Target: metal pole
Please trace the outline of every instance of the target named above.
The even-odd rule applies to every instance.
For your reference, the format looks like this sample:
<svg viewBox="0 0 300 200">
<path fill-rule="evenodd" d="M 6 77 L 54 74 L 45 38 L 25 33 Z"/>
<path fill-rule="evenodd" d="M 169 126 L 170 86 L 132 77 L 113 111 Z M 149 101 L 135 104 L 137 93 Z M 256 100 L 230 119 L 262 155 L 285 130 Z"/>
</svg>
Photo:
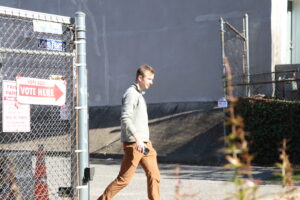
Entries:
<svg viewBox="0 0 300 200">
<path fill-rule="evenodd" d="M 77 61 L 76 65 L 78 66 L 78 107 L 77 105 L 78 113 L 78 118 L 79 144 L 79 148 L 77 152 L 79 156 L 79 186 L 76 188 L 79 189 L 79 200 L 89 200 L 89 184 L 83 182 L 84 176 L 84 170 L 89 167 L 88 134 L 88 106 L 87 79 L 86 56 L 86 34 L 85 17 L 85 13 L 81 12 L 76 12 L 75 17 L 75 23 L 76 27 L 77 39 L 76 43 L 77 45 Z"/>
<path fill-rule="evenodd" d="M 223 75 L 224 83 L 223 81 L 224 93 L 224 97 L 227 101 L 227 96 L 226 92 L 227 86 L 226 79 L 225 62 L 225 52 L 224 35 L 225 31 L 224 27 L 224 23 L 225 23 L 223 18 L 220 18 L 221 32 L 221 43 L 222 61 L 223 71 Z M 227 109 L 223 108 L 224 118 L 224 126 L 223 130 L 224 142 L 224 147 L 226 147 L 226 143 L 225 139 L 226 135 L 226 128 L 225 124 L 226 116 L 226 110 Z"/>
<path fill-rule="evenodd" d="M 245 36 L 236 29 L 236 28 L 226 21 L 227 22 L 224 21 L 225 24 L 233 31 L 244 40 L 245 40 Z"/>
<path fill-rule="evenodd" d="M 223 72 L 224 78 L 226 74 L 225 73 L 225 64 L 224 60 L 225 58 L 225 54 L 224 39 L 224 34 L 225 30 L 224 29 L 224 22 L 223 18 L 220 18 L 221 28 L 221 41 L 222 57 Z M 226 96 L 226 93 L 225 94 Z"/>
<path fill-rule="evenodd" d="M 247 62 L 247 43 L 246 39 L 247 41 L 246 34 L 246 24 L 245 15 L 243 18 L 243 36 L 244 34 L 243 47 L 242 61 L 243 73 L 243 84 L 245 85 L 244 89 L 245 87 L 245 94 L 243 94 L 247 97 L 248 97 L 248 93 L 249 87 L 248 83 Z"/>
<path fill-rule="evenodd" d="M 248 18 L 248 14 L 246 13 L 244 17 L 245 19 L 245 30 L 246 46 L 246 54 L 247 52 L 246 61 L 247 77 L 247 83 L 249 84 L 250 82 L 250 64 L 249 47 L 249 27 Z M 247 95 L 248 97 L 251 96 L 251 91 L 250 86 L 248 86 L 247 89 Z"/>
</svg>

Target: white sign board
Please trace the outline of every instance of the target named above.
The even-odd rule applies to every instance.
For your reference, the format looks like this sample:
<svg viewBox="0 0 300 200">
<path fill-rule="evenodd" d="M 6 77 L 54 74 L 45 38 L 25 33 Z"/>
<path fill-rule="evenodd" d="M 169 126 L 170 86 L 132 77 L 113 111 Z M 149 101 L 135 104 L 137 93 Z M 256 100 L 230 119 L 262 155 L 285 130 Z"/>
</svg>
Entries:
<svg viewBox="0 0 300 200">
<path fill-rule="evenodd" d="M 3 112 L 2 114 L 3 128 L 3 132 L 30 132 L 30 105 L 26 105 L 17 103 L 16 99 L 17 97 L 17 89 L 16 82 L 14 81 L 9 81 L 3 80 L 2 97 L 2 102 L 3 100 L 2 107 Z"/>
<path fill-rule="evenodd" d="M 228 107 L 228 103 L 226 99 L 226 98 L 223 97 L 219 99 L 218 102 L 218 107 L 221 108 L 227 108 Z"/>
<path fill-rule="evenodd" d="M 27 104 L 46 105 L 56 105 L 61 106 L 65 104 L 66 98 L 66 81 L 62 80 L 54 80 L 40 79 L 21 77 L 17 77 L 17 101 L 21 103 Z"/>
<path fill-rule="evenodd" d="M 53 22 L 49 22 L 37 20 L 33 20 L 33 30 L 36 32 L 40 32 L 56 34 L 60 34 L 64 33 L 62 31 L 62 24 Z"/>
<path fill-rule="evenodd" d="M 66 42 L 64 42 L 60 40 L 44 39 L 39 39 L 38 46 L 39 48 L 43 49 L 59 51 L 64 51 L 66 47 Z"/>
</svg>

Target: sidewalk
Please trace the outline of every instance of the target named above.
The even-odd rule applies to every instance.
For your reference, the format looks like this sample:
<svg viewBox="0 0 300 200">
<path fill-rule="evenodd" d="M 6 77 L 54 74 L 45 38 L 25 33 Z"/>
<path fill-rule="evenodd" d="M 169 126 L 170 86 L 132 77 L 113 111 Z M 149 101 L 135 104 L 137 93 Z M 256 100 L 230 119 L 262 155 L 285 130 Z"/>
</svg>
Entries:
<svg viewBox="0 0 300 200">
<path fill-rule="evenodd" d="M 234 192 L 234 184 L 227 182 L 233 175 L 232 171 L 220 167 L 200 166 L 180 165 L 180 170 L 179 177 L 175 175 L 176 173 L 176 164 L 159 164 L 161 175 L 161 200 L 175 200 L 175 191 L 176 185 L 180 185 L 180 192 L 194 198 L 187 198 L 185 199 L 204 200 L 222 200 L 229 196 L 229 193 Z M 90 182 L 90 200 L 96 200 L 110 182 L 115 179 L 118 173 L 120 165 L 120 160 L 109 160 L 91 159 L 90 166 L 95 168 L 95 175 L 93 181 Z M 127 187 L 117 194 L 114 200 L 147 200 L 146 178 L 144 174 L 143 169 L 139 167 L 131 183 Z M 262 184 L 259 190 L 259 194 L 268 195 L 280 191 L 281 185 L 271 184 L 268 185 Z M 255 168 L 254 173 L 254 178 L 262 178 L 270 176 L 272 173 L 273 168 Z"/>
</svg>

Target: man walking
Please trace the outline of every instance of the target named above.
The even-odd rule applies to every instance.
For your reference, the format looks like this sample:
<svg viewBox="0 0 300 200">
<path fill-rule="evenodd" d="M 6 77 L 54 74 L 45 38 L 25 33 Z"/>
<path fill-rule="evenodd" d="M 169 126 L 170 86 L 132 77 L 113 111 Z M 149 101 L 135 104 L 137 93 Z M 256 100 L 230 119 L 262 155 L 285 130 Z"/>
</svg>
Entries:
<svg viewBox="0 0 300 200">
<path fill-rule="evenodd" d="M 148 196 L 149 200 L 160 200 L 160 190 L 159 186 L 160 182 L 160 175 L 157 163 L 157 154 L 149 138 L 148 116 L 147 111 L 147 106 L 143 95 L 145 90 L 149 89 L 153 83 L 154 77 L 154 69 L 148 65 L 142 65 L 137 69 L 135 83 L 128 88 L 124 94 L 122 100 L 121 123 L 121 140 L 123 144 L 124 155 L 119 174 L 115 180 L 107 187 L 102 195 L 97 200 L 110 200 L 122 189 L 127 185 L 128 185 L 137 168 L 138 164 L 141 164 L 147 177 L 147 182 Z"/>
</svg>

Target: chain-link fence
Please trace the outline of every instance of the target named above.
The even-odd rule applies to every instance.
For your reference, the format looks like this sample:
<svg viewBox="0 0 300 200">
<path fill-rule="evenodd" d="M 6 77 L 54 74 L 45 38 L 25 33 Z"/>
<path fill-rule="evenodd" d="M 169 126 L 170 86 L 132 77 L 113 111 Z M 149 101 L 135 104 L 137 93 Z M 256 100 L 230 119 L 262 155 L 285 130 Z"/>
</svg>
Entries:
<svg viewBox="0 0 300 200">
<path fill-rule="evenodd" d="M 227 21 L 221 18 L 221 38 L 223 65 L 227 61 L 231 69 L 233 91 L 233 95 L 237 97 L 247 97 L 254 96 L 264 98 L 273 98 L 287 100 L 299 100 L 300 98 L 299 93 L 300 69 L 299 65 L 283 65 L 277 66 L 274 72 L 255 74 L 250 74 L 249 63 L 249 50 L 248 17 L 246 14 L 243 19 L 243 31 L 241 32 Z M 227 80 L 224 80 L 224 87 L 226 87 Z"/>
<path fill-rule="evenodd" d="M 239 26 L 244 30 L 241 32 L 234 26 L 227 21 L 225 21 L 222 17 L 220 21 L 221 23 L 221 40 L 223 65 L 225 57 L 230 65 L 233 78 L 233 84 L 238 83 L 242 83 L 246 85 L 246 87 L 240 87 L 235 89 L 234 93 L 242 93 L 246 96 L 250 96 L 250 89 L 247 84 L 250 82 L 249 69 L 249 47 L 248 42 L 249 44 L 248 33 L 248 16 L 246 13 L 241 24 L 243 24 Z M 226 80 L 225 83 L 226 85 Z"/>
<path fill-rule="evenodd" d="M 251 82 L 247 83 L 239 82 L 239 78 L 234 77 L 233 79 L 235 80 L 233 85 L 235 92 L 236 97 L 245 97 L 244 93 L 240 92 L 242 90 L 241 88 L 249 87 L 253 96 L 263 98 L 274 98 L 276 99 L 297 101 L 300 100 L 300 65 L 279 65 L 275 67 L 275 72 L 269 73 L 254 74 L 250 76 Z"/>
<path fill-rule="evenodd" d="M 76 187 L 77 183 L 77 157 L 74 153 L 77 145 L 76 126 L 76 113 L 75 109 L 76 101 L 75 79 L 76 75 L 75 60 L 73 51 L 74 45 L 74 26 L 71 22 L 70 18 L 23 11 L 14 12 L 4 7 L 0 9 L 0 80 L 2 98 L 0 111 L 1 115 L 0 152 L 0 199 L 6 200 L 59 199 L 77 199 Z M 30 102 L 24 105 L 19 99 L 23 95 Z M 55 101 L 62 101 L 61 105 L 57 105 Z M 23 81 L 18 83 L 19 79 Z"/>
</svg>

